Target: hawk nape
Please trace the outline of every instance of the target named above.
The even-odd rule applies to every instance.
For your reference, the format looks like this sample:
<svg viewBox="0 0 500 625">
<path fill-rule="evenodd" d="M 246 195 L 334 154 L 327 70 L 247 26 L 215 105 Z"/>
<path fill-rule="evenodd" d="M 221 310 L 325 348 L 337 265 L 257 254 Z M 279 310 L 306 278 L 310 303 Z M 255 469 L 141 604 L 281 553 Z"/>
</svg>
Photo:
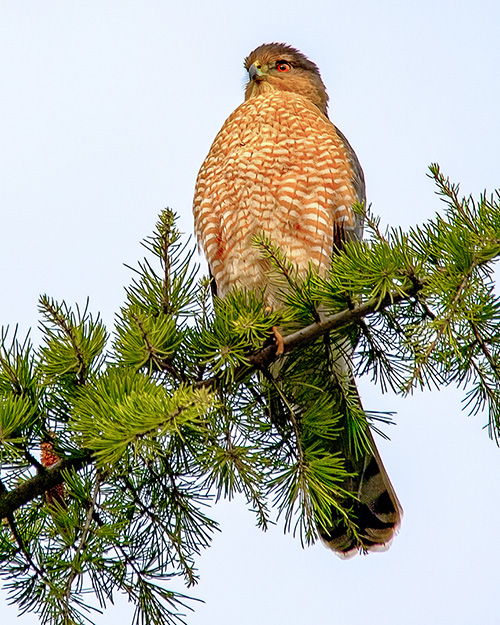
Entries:
<svg viewBox="0 0 500 625">
<path fill-rule="evenodd" d="M 296 49 L 284 44 L 273 43 L 259 46 L 244 60 L 248 76 L 244 102 L 228 118 L 215 139 L 198 175 L 194 203 L 195 228 L 199 242 L 204 251 L 220 297 L 224 297 L 233 287 L 263 291 L 266 305 L 276 308 L 283 304 L 282 290 L 269 279 L 269 262 L 251 242 L 255 235 L 266 234 L 296 268 L 299 276 L 304 276 L 312 263 L 320 275 L 327 275 L 333 252 L 343 241 L 362 237 L 362 218 L 352 210 L 353 204 L 365 202 L 365 187 L 362 169 L 353 150 L 344 136 L 329 119 L 327 112 L 328 96 L 317 66 Z M 329 443 L 333 453 L 341 452 L 350 475 L 342 486 L 352 494 L 351 514 L 358 529 L 354 532 L 332 507 L 331 523 L 318 523 L 318 531 L 325 544 L 342 556 L 387 548 L 400 524 L 402 510 L 369 431 L 366 427 L 369 450 L 354 452 L 343 436 Z M 348 359 L 337 350 L 337 365 L 349 378 L 349 385 L 354 383 Z"/>
</svg>

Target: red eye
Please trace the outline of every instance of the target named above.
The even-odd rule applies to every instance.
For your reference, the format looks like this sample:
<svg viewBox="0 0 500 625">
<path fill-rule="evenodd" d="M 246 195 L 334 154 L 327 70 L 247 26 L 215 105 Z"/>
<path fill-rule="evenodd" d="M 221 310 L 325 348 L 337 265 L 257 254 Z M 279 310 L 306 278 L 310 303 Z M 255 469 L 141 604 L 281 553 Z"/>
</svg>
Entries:
<svg viewBox="0 0 500 625">
<path fill-rule="evenodd" d="M 276 64 L 276 69 L 280 72 L 287 72 L 291 70 L 291 64 L 285 61 L 278 61 Z"/>
</svg>

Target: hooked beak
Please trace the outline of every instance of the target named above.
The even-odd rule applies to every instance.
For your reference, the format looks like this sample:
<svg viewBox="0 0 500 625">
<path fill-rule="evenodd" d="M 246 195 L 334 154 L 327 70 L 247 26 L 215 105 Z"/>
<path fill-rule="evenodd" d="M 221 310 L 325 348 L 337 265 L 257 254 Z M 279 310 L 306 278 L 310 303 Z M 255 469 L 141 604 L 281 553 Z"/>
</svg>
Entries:
<svg viewBox="0 0 500 625">
<path fill-rule="evenodd" d="M 261 68 L 263 68 L 259 62 L 255 62 L 250 66 L 248 70 L 250 81 L 255 81 L 253 82 L 259 83 L 263 81 L 265 77 L 265 75 Z"/>
</svg>

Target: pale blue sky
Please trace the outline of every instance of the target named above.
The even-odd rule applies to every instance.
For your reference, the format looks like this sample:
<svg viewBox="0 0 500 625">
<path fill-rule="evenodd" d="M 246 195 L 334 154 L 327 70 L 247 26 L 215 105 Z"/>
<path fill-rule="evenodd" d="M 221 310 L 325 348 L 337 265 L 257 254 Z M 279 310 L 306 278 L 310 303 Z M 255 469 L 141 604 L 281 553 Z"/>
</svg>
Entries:
<svg viewBox="0 0 500 625">
<path fill-rule="evenodd" d="M 262 42 L 283 41 L 299 48 L 319 65 L 331 97 L 330 116 L 354 146 L 366 174 L 368 197 L 385 224 L 409 226 L 429 218 L 443 208 L 426 173 L 429 163 L 439 161 L 444 172 L 474 195 L 500 186 L 500 35 L 500 5 L 496 0 L 419 2 L 311 0 L 256 4 L 215 0 L 210 2 L 34 0 L 0 0 L 0 204 L 2 213 L 0 325 L 19 323 L 22 334 L 37 324 L 37 300 L 40 293 L 83 304 L 89 295 L 92 312 L 100 311 L 110 330 L 131 274 L 122 263 L 134 264 L 144 254 L 139 241 L 150 233 L 159 211 L 167 204 L 179 213 L 184 232 L 192 233 L 191 202 L 197 171 L 223 121 L 242 100 L 243 57 Z M 366 409 L 397 411 L 397 427 L 391 429 L 392 442 L 380 442 L 381 452 L 405 511 L 402 529 L 389 552 L 342 562 L 319 544 L 305 550 L 279 526 L 262 535 L 242 501 L 218 506 L 214 513 L 223 530 L 198 563 L 202 579 L 194 593 L 205 601 L 188 620 L 193 625 L 255 624 L 318 625 L 442 625 L 497 625 L 500 621 L 497 574 L 499 568 L 498 523 L 500 516 L 500 452 L 484 432 L 485 414 L 470 418 L 460 411 L 461 392 L 451 389 L 401 399 L 379 393 L 366 379 L 360 383 Z M 1 624 L 33 625 L 38 619 L 28 615 L 17 620 L 15 608 L 6 606 L 6 593 L 0 593 Z M 133 609 L 123 601 L 96 622 L 131 622 Z"/>
</svg>

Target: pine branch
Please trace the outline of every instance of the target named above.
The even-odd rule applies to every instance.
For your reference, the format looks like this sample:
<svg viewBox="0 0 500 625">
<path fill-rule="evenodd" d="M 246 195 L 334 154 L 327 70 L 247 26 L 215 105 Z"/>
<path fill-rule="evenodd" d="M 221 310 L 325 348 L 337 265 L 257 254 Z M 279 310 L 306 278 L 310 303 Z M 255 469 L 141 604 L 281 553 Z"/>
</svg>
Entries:
<svg viewBox="0 0 500 625">
<path fill-rule="evenodd" d="M 356 522 L 350 506 L 355 496 L 348 480 L 359 469 L 345 461 L 366 440 L 366 416 L 347 379 L 335 379 L 335 362 L 350 370 L 352 357 L 361 373 L 369 372 L 401 394 L 417 381 L 474 384 L 466 399 L 476 412 L 488 404 L 492 436 L 500 432 L 499 382 L 500 378 L 500 300 L 493 295 L 492 263 L 500 257 L 500 203 L 458 198 L 458 189 L 434 167 L 430 171 L 448 205 L 445 214 L 408 232 L 381 229 L 379 220 L 359 206 L 371 235 L 367 242 L 348 241 L 332 258 L 329 275 L 319 275 L 312 269 L 300 277 L 281 250 L 263 236 L 255 240 L 283 297 L 283 308 L 265 316 L 265 294 L 235 291 L 211 304 L 208 280 L 200 283 L 187 244 L 182 245 L 172 212 L 165 211 L 145 246 L 155 259 L 140 263 L 115 329 L 116 338 L 105 361 L 103 352 L 107 337 L 103 324 L 44 297 L 41 302 L 45 343 L 36 354 L 27 343 L 5 349 L 5 331 L 0 337 L 0 440 L 4 470 L 0 484 L 0 517 L 10 522 L 3 545 L 3 565 L 11 579 L 14 599 L 23 609 L 39 611 L 43 621 L 72 618 L 85 603 L 81 595 L 91 590 L 103 607 L 117 589 L 125 590 L 136 604 L 143 622 L 169 624 L 177 615 L 160 611 L 162 602 L 173 606 L 180 595 L 159 589 L 152 581 L 180 575 L 189 586 L 196 581 L 194 557 L 209 543 L 216 524 L 201 511 L 214 489 L 229 497 L 238 489 L 255 506 L 261 528 L 268 523 L 267 504 L 272 501 L 287 530 L 299 527 L 308 544 L 317 538 L 317 527 L 327 526 L 333 512 L 356 535 Z M 47 469 L 35 457 L 49 420 L 63 451 L 79 446 L 81 455 L 62 459 Z M 64 481 L 72 498 L 59 525 L 54 510 L 40 505 L 21 507 Z M 95 463 L 106 468 L 106 480 L 93 483 L 87 472 L 75 473 Z M 285 335 L 282 360 L 269 332 L 274 325 Z"/>
<path fill-rule="evenodd" d="M 23 482 L 18 486 L 12 490 L 0 493 L 0 518 L 8 517 L 16 510 L 30 501 L 42 495 L 52 488 L 64 482 L 63 473 L 65 470 L 72 469 L 78 471 L 91 463 L 93 458 L 89 455 L 84 455 L 77 458 L 66 458 L 61 460 L 49 468 L 42 471 L 34 477 Z"/>
<path fill-rule="evenodd" d="M 456 310 L 463 292 L 470 280 L 475 267 L 473 265 L 464 276 L 460 284 L 449 308 L 445 316 L 439 320 L 439 326 L 436 332 L 436 336 L 428 345 L 424 353 L 420 358 L 410 378 L 404 386 L 405 392 L 409 392 L 416 381 L 421 381 L 421 376 L 423 368 L 428 362 L 431 355 L 435 349 L 446 330 Z"/>
<path fill-rule="evenodd" d="M 68 340 L 72 347 L 78 363 L 77 374 L 77 384 L 82 385 L 85 383 L 86 373 L 86 364 L 83 352 L 80 344 L 77 338 L 74 326 L 69 320 L 67 314 L 65 315 L 60 307 L 52 300 L 46 296 L 40 297 L 40 307 L 46 316 L 56 327 L 60 328 Z M 87 300 L 86 308 L 81 318 L 85 318 L 89 301 Z"/>
<path fill-rule="evenodd" d="M 12 534 L 19 548 L 23 554 L 32 570 L 42 579 L 46 578 L 45 577 L 44 571 L 37 566 L 33 559 L 32 555 L 27 548 L 23 539 L 19 532 L 15 518 L 13 514 L 9 514 L 6 518 L 7 518 Z"/>
<path fill-rule="evenodd" d="M 500 365 L 493 357 L 484 338 L 481 334 L 476 324 L 471 321 L 470 325 L 483 353 L 497 377 L 500 379 Z"/>
<path fill-rule="evenodd" d="M 357 305 L 333 315 L 325 317 L 321 322 L 311 324 L 293 333 L 283 337 L 285 354 L 303 346 L 312 343 L 320 337 L 333 331 L 342 329 L 358 322 L 364 318 L 379 312 L 390 306 L 413 299 L 424 287 L 424 283 L 415 280 L 410 290 L 403 295 L 400 291 L 388 293 L 381 301 L 378 297 L 373 298 L 362 304 Z M 268 367 L 277 357 L 276 353 L 277 349 L 276 344 L 271 344 L 249 355 L 247 359 L 250 366 L 242 365 L 235 370 L 234 379 L 239 380 L 253 370 L 261 370 Z M 209 387 L 216 386 L 221 377 L 216 375 L 196 383 L 195 387 Z"/>
</svg>

